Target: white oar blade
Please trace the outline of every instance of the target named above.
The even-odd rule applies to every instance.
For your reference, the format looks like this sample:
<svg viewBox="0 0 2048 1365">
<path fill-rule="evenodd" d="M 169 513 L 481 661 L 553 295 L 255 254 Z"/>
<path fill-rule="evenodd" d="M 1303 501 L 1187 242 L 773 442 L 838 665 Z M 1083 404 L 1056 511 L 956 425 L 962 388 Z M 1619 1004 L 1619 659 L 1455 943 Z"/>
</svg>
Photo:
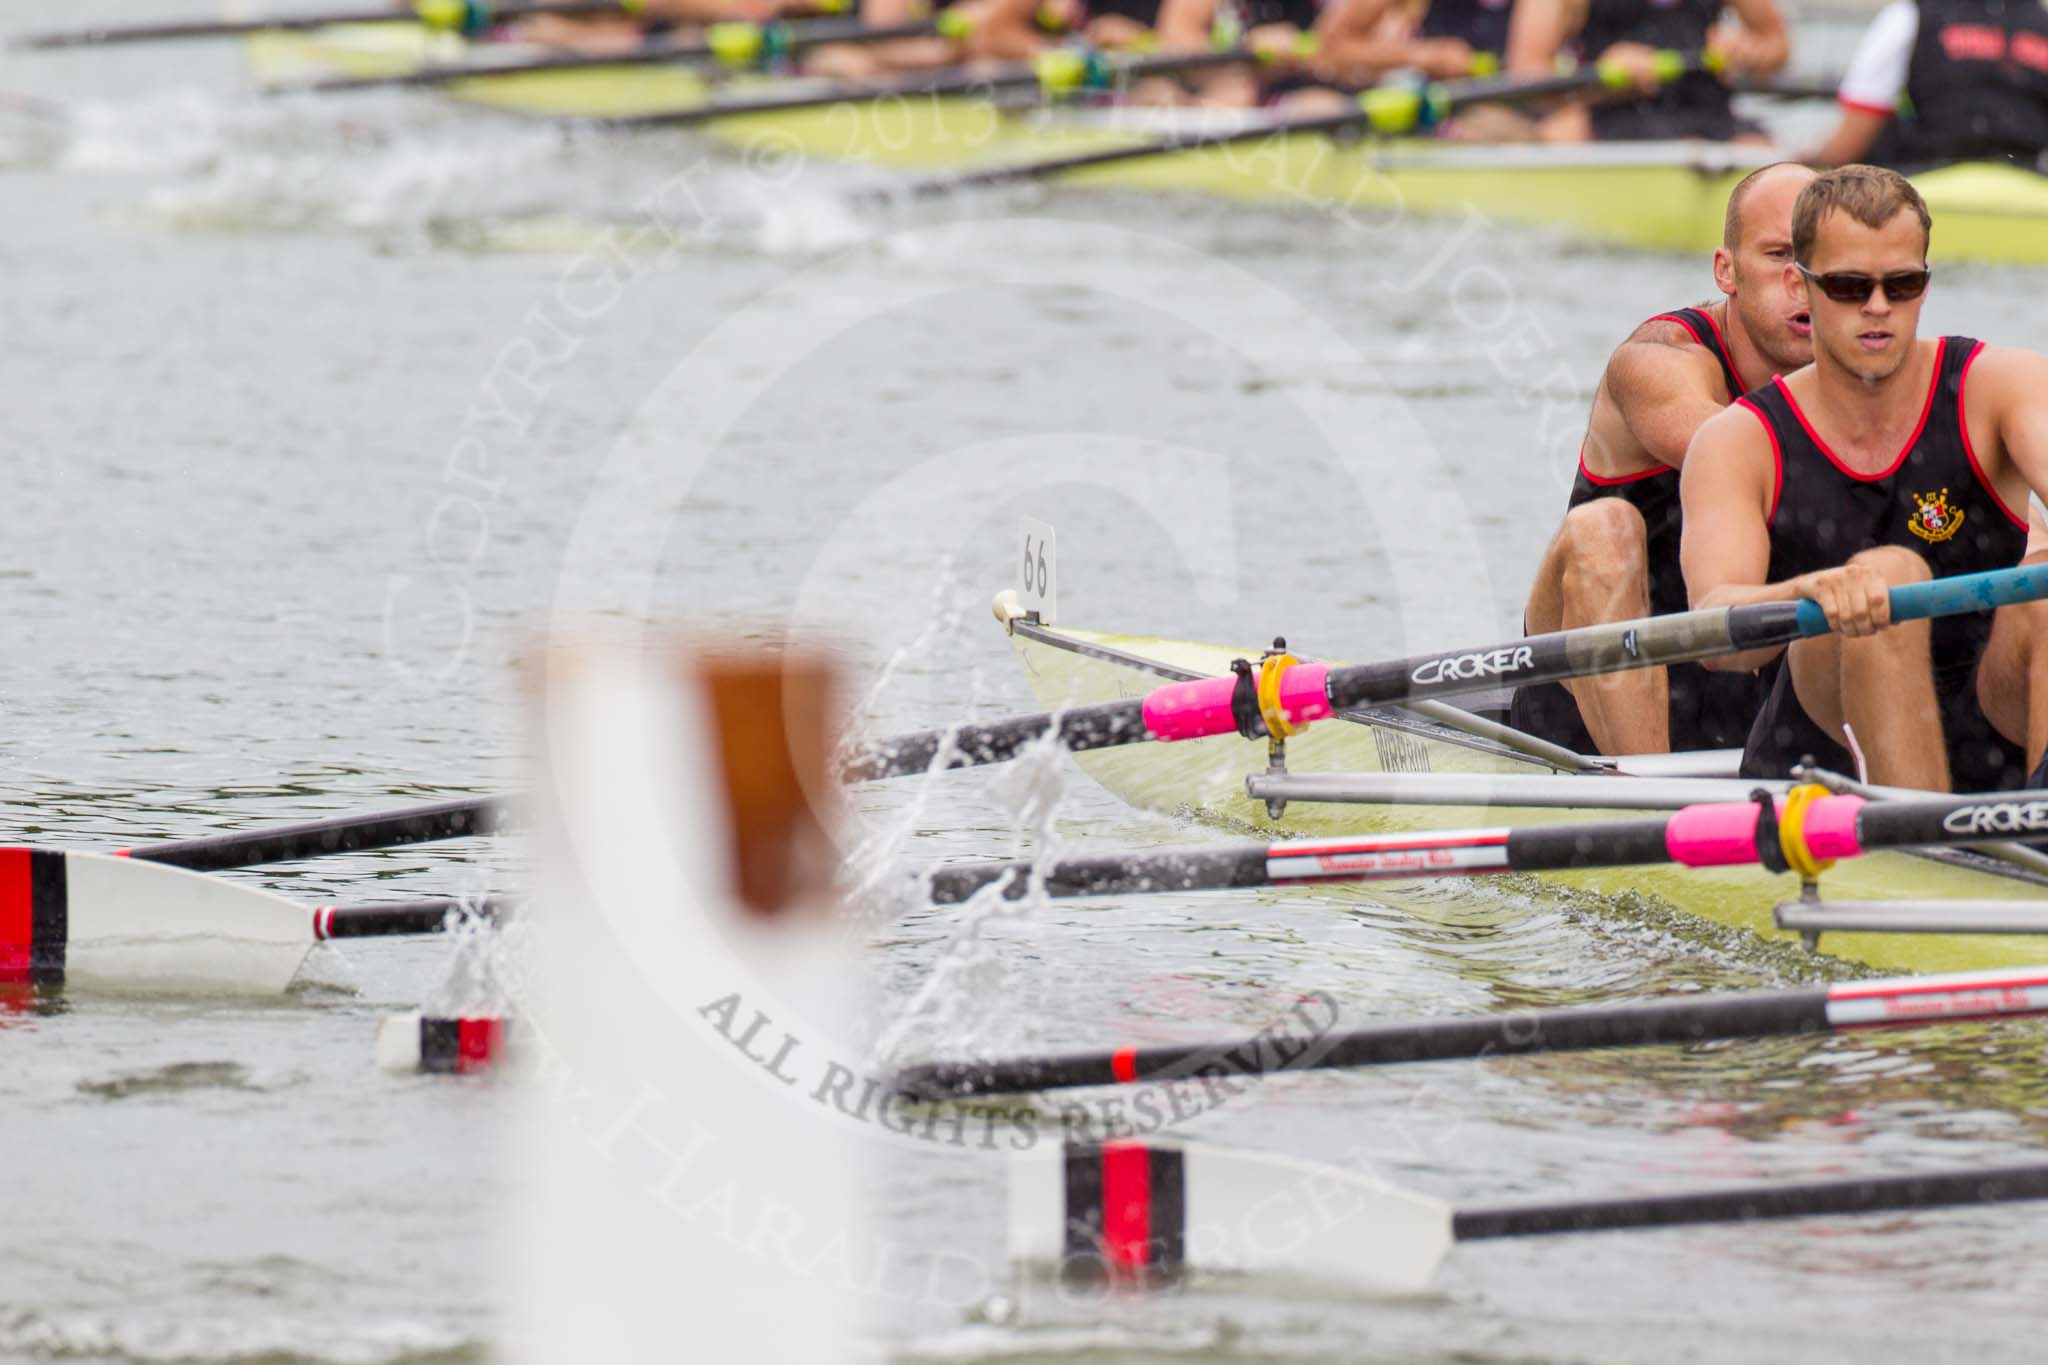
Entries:
<svg viewBox="0 0 2048 1365">
<path fill-rule="evenodd" d="M 1011 1257 L 1023 1263 L 1116 1277 L 1180 1271 L 1282 1274 L 1342 1282 L 1393 1295 L 1426 1290 L 1452 1242 L 1451 1209 L 1444 1203 L 1353 1173 L 1262 1153 L 1213 1147 L 1123 1142 L 1034 1152 L 1016 1158 L 1011 1172 L 1009 1226 Z"/>
<path fill-rule="evenodd" d="M 0 973 L 41 985 L 134 992 L 196 994 L 276 994 L 287 988 L 315 940 L 310 910 L 269 892 L 168 866 L 99 854 L 0 849 Z"/>
</svg>

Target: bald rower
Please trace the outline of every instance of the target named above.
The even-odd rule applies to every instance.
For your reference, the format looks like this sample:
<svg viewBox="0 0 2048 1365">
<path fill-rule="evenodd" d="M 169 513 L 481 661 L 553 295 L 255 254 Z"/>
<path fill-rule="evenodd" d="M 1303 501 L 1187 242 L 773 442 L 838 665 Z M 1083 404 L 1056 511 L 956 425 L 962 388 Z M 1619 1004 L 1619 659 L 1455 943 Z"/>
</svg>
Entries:
<svg viewBox="0 0 2048 1365">
<path fill-rule="evenodd" d="M 1542 558 L 1524 611 L 1525 630 L 1540 633 L 1686 610 L 1689 604 L 1681 564 L 1680 468 L 1695 431 L 1749 390 L 1812 361 L 1808 304 L 1790 284 L 1793 204 L 1816 173 L 1795 163 L 1778 163 L 1749 174 L 1730 194 L 1722 242 L 1711 258 L 1721 301 L 1660 314 L 1641 324 L 1611 356 L 1597 388 L 1565 516 Z M 1709 672 L 1694 663 L 1519 688 L 1510 717 L 1515 727 L 1583 753 L 1630 754 L 1741 747 L 1765 693 L 1753 673 Z"/>
</svg>

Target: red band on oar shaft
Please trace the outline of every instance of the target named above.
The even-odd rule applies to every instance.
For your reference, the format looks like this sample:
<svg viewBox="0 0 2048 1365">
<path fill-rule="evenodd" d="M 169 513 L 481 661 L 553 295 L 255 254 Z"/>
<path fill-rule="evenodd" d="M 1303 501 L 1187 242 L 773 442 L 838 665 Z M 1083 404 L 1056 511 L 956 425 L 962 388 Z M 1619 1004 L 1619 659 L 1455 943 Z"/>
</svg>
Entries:
<svg viewBox="0 0 2048 1365">
<path fill-rule="evenodd" d="M 0 848 L 0 981 L 47 987 L 63 985 L 69 934 L 68 865 L 65 854 L 47 850 Z"/>
<path fill-rule="evenodd" d="M 1137 1080 L 1136 1057 L 1136 1049 L 1128 1046 L 1114 1050 L 1111 1059 L 1112 1072 L 1118 1082 L 1131 1084 Z"/>
<path fill-rule="evenodd" d="M 0 983 L 21 983 L 27 981 L 34 944 L 34 912 L 30 851 L 22 848 L 0 848 Z"/>
<path fill-rule="evenodd" d="M 1103 1223 L 1102 1242 L 1104 1259 L 1113 1270 L 1141 1270 L 1149 1263 L 1152 1241 L 1150 1154 L 1144 1145 L 1134 1142 L 1106 1144 L 1101 1150 Z"/>
<path fill-rule="evenodd" d="M 497 1056 L 501 1049 L 502 1035 L 502 1021 L 495 1018 L 461 1018 L 458 1023 L 456 1070 L 460 1073 L 486 1069 Z"/>
</svg>

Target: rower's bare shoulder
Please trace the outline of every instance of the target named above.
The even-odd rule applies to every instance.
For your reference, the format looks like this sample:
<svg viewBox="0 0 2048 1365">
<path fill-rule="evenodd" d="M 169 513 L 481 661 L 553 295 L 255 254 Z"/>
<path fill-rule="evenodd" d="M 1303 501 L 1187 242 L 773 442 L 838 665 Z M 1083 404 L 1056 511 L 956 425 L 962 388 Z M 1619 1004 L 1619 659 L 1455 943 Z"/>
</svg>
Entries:
<svg viewBox="0 0 2048 1365">
<path fill-rule="evenodd" d="M 1663 315 L 1640 324 L 1611 354 L 1605 373 L 1625 388 L 1659 379 L 1708 378 L 1718 387 L 1719 371 L 1712 355 L 1681 321 Z"/>
<path fill-rule="evenodd" d="M 1687 452 L 1685 467 L 1690 472 L 1696 463 L 1730 466 L 1754 466 L 1758 455 L 1768 458 L 1770 453 L 1770 437 L 1759 414 L 1742 401 L 1736 401 L 1706 420 L 1695 433 Z"/>
<path fill-rule="evenodd" d="M 1647 320 L 1639 325 L 1622 344 L 1626 346 L 1634 344 L 1660 345 L 1674 347 L 1687 347 L 1696 344 L 1697 339 L 1688 327 L 1674 316 L 1661 315 Z"/>
<path fill-rule="evenodd" d="M 1968 389 L 1973 395 L 1988 390 L 2003 396 L 2025 398 L 2037 402 L 2048 402 L 2048 356 L 2028 349 L 1984 343 L 1969 364 Z"/>
</svg>

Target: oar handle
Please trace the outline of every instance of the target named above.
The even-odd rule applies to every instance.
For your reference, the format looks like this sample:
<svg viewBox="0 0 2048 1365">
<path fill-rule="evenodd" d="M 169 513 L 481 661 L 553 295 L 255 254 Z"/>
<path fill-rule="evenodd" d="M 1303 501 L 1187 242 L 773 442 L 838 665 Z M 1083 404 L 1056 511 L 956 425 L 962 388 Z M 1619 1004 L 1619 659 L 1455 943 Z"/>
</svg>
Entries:
<svg viewBox="0 0 2048 1365">
<path fill-rule="evenodd" d="M 1895 623 L 1956 615 L 1987 612 L 2048 597 L 2048 564 L 2036 564 L 1956 576 L 1894 587 L 1890 592 L 1890 616 Z M 1819 604 L 1807 599 L 1798 605 L 1798 630 L 1805 639 L 1828 633 L 1831 629 Z"/>
</svg>

